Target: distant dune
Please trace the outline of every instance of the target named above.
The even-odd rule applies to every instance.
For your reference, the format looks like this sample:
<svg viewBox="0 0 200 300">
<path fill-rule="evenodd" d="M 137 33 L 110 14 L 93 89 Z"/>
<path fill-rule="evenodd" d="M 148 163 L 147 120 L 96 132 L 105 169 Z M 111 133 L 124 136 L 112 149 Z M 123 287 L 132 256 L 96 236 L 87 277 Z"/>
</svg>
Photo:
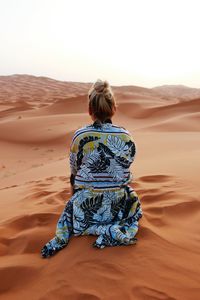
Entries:
<svg viewBox="0 0 200 300">
<path fill-rule="evenodd" d="M 153 90 L 165 96 L 177 98 L 179 99 L 186 100 L 192 99 L 200 97 L 200 88 L 193 88 L 182 85 L 164 85 L 162 86 L 154 87 Z"/>
<path fill-rule="evenodd" d="M 131 132 L 136 144 L 136 158 L 132 166 L 133 178 L 131 185 L 140 197 L 144 213 L 137 236 L 139 242 L 135 245 L 96 250 L 91 246 L 96 237 L 90 236 L 73 237 L 68 246 L 49 260 L 45 260 L 40 257 L 41 247 L 54 236 L 57 220 L 70 196 L 69 172 L 69 149 L 74 130 L 92 122 L 88 114 L 87 92 L 93 83 L 67 82 L 27 75 L 0 76 L 0 191 L 1 195 L 0 210 L 0 299 L 54 299 L 87 300 L 100 299 L 111 300 L 115 299 L 146 300 L 199 300 L 200 289 L 199 284 L 200 273 L 199 258 L 200 248 L 199 237 L 200 199 L 199 182 L 200 166 L 199 162 L 200 150 L 200 90 L 181 86 L 164 86 L 151 89 L 135 86 L 112 86 L 117 102 L 117 112 L 113 119 L 113 123 L 123 126 Z"/>
<path fill-rule="evenodd" d="M 22 101 L 26 101 L 35 102 L 39 104 L 52 102 L 87 93 L 92 83 L 71 82 L 61 81 L 55 80 L 47 77 L 27 75 L 19 75 L 15 75 L 5 76 L 0 76 L 0 100 L 3 102 L 10 102 L 18 100 Z M 112 86 L 114 92 L 120 96 L 121 93 L 127 95 L 143 96 L 152 97 L 162 97 L 157 92 L 152 89 L 145 88 L 136 86 Z"/>
</svg>

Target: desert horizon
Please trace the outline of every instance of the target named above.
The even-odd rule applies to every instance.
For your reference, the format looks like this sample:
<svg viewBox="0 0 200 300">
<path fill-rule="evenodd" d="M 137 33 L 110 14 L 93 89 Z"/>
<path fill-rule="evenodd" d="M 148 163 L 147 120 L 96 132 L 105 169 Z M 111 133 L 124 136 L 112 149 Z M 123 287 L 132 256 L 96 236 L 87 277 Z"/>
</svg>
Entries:
<svg viewBox="0 0 200 300">
<path fill-rule="evenodd" d="M 200 90 L 182 86 L 164 87 L 151 89 L 137 86 L 112 86 L 117 104 L 117 111 L 113 118 L 113 123 L 123 126 L 130 131 L 136 144 L 136 157 L 131 169 L 133 176 L 132 186 L 140 197 L 144 215 L 140 222 L 137 245 L 112 247 L 98 251 L 91 247 L 94 236 L 72 237 L 68 246 L 51 259 L 43 260 L 40 256 L 40 249 L 54 234 L 57 220 L 65 204 L 70 198 L 69 148 L 71 139 L 75 130 L 92 122 L 88 114 L 87 93 L 92 83 L 72 82 L 64 82 L 41 76 L 16 75 L 0 76 L 0 154 L 1 158 L 0 189 L 1 196 L 0 207 L 0 297 L 5 300 L 10 299 L 87 299 L 146 299 L 198 300 L 199 296 L 199 219 L 200 197 L 198 176 L 200 172 L 199 160 L 200 134 Z"/>
<path fill-rule="evenodd" d="M 121 83 L 117 84 L 109 84 L 113 87 L 134 87 L 150 89 L 158 89 L 158 91 L 162 92 L 168 93 L 167 88 L 172 89 L 178 89 L 177 93 L 178 92 L 181 93 L 181 89 L 185 90 L 186 89 L 190 89 L 195 91 L 200 90 L 200 87 L 196 87 L 188 85 L 184 83 L 181 83 L 181 81 L 177 83 L 170 83 L 162 82 L 162 84 L 156 85 L 150 86 L 152 87 L 135 84 L 134 83 L 134 79 L 132 83 L 130 82 L 126 84 Z M 27 77 L 31 78 L 45 79 L 59 82 L 68 83 L 93 84 L 92 83 L 99 78 L 97 78 L 92 81 L 71 80 L 57 78 L 45 75 L 45 74 L 39 74 L 18 73 L 15 73 L 11 74 L 0 74 L 0 79 L 8 78 Z M 103 80 L 107 80 L 110 82 L 109 78 L 103 78 Z"/>
</svg>

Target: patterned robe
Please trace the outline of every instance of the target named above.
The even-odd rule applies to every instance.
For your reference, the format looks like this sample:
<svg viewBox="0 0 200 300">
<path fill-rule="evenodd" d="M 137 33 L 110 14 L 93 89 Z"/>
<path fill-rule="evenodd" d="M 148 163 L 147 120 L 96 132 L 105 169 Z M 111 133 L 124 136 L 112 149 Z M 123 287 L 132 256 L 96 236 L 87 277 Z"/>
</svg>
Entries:
<svg viewBox="0 0 200 300">
<path fill-rule="evenodd" d="M 112 124 L 112 120 L 108 119 L 103 123 L 97 121 L 92 124 L 83 127 L 77 130 L 73 136 L 70 148 L 70 158 L 71 182 L 73 185 L 73 195 L 66 204 L 57 223 L 55 236 L 42 248 L 41 253 L 42 257 L 47 257 L 52 255 L 67 245 L 71 236 L 88 235 L 98 235 L 97 239 L 93 244 L 94 247 L 101 248 L 107 246 L 128 245 L 137 242 L 135 236 L 138 230 L 138 224 L 139 220 L 142 216 L 142 210 L 140 200 L 137 194 L 129 184 L 133 177 L 130 171 L 130 166 L 135 159 L 136 151 L 136 145 L 131 135 L 125 128 Z"/>
</svg>

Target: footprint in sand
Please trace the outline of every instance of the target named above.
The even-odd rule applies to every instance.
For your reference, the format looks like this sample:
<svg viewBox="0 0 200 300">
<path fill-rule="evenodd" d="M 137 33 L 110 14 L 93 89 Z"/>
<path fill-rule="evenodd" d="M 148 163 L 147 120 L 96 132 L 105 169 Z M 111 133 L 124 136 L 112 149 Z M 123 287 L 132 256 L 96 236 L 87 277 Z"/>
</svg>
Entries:
<svg viewBox="0 0 200 300">
<path fill-rule="evenodd" d="M 47 149 L 46 152 L 54 152 L 54 149 Z"/>
<path fill-rule="evenodd" d="M 24 286 L 25 285 L 35 278 L 36 278 L 40 271 L 38 267 L 29 266 L 27 265 L 26 267 L 25 263 L 21 266 L 19 261 L 19 266 L 17 262 L 16 265 L 2 267 L 0 270 L 0 278 L 1 282 L 0 289 L 0 293 L 4 293 L 9 291 L 9 292 L 13 290 L 13 291 L 17 289 L 21 289 L 22 285 L 22 281 Z"/>
<path fill-rule="evenodd" d="M 185 196 L 185 193 L 177 190 L 177 185 L 174 189 L 174 183 L 176 186 L 178 181 L 175 176 L 161 175 L 152 175 L 148 176 L 144 176 L 140 177 L 140 180 L 146 183 L 153 183 L 158 188 L 149 188 L 147 187 L 138 189 L 137 192 L 141 201 L 143 210 L 143 214 L 146 218 L 149 223 L 156 226 L 168 226 L 168 223 L 171 219 L 179 217 L 180 220 L 182 220 L 188 215 L 188 211 L 190 211 L 190 214 L 196 215 L 199 210 L 200 206 L 198 199 L 189 195 Z M 169 181 L 169 185 L 162 185 L 163 182 L 167 183 Z"/>
<path fill-rule="evenodd" d="M 1 255 L 13 255 L 25 253 L 37 253 L 42 245 L 42 241 L 48 240 L 48 237 L 46 236 L 47 232 L 51 227 L 55 227 L 60 215 L 59 211 L 58 213 L 35 213 L 21 216 L 7 220 L 0 225 L 0 251 Z"/>
<path fill-rule="evenodd" d="M 68 290 L 67 296 L 67 298 L 66 297 L 65 289 L 67 289 L 67 291 L 69 287 L 66 283 L 59 284 L 59 287 L 54 287 L 50 288 L 46 294 L 45 293 L 45 298 L 40 298 L 41 300 L 50 299 L 52 295 L 56 295 L 57 297 L 57 299 L 72 299 L 85 300 L 101 300 L 102 298 L 102 297 L 95 294 L 95 291 L 87 291 L 89 290 L 84 291 L 80 291 L 74 290 L 71 294 Z"/>
<path fill-rule="evenodd" d="M 31 165 L 32 168 L 39 167 L 39 166 L 43 166 L 43 164 L 41 163 L 39 164 L 35 164 Z"/>
<path fill-rule="evenodd" d="M 59 213 L 47 212 L 40 212 L 42 213 L 37 212 L 39 213 L 28 214 L 17 217 L 4 221 L 0 226 L 6 226 L 7 231 L 9 231 L 10 228 L 13 231 L 25 230 L 33 228 L 37 226 L 46 226 L 52 223 L 57 218 L 58 214 Z"/>
<path fill-rule="evenodd" d="M 66 203 L 70 197 L 71 193 L 70 189 L 69 188 L 69 178 L 65 176 L 50 176 L 52 177 L 48 177 L 43 180 L 38 180 L 34 181 L 26 182 L 28 190 L 25 197 L 24 197 L 21 202 L 25 207 L 32 205 L 36 206 L 39 205 L 41 206 L 44 205 L 44 208 L 46 204 L 54 206 L 62 205 Z"/>
<path fill-rule="evenodd" d="M 169 175 L 164 175 L 160 174 L 158 175 L 154 174 L 156 175 L 148 175 L 139 177 L 139 180 L 145 182 L 150 182 L 154 183 L 159 182 L 164 182 L 169 181 L 173 179 L 173 176 Z"/>
<path fill-rule="evenodd" d="M 156 289 L 151 288 L 143 286 L 137 287 L 136 285 L 132 291 L 133 295 L 141 299 L 152 300 L 152 299 L 163 300 L 177 300 L 173 297 L 172 297 L 168 294 L 164 292 L 160 291 Z"/>
</svg>

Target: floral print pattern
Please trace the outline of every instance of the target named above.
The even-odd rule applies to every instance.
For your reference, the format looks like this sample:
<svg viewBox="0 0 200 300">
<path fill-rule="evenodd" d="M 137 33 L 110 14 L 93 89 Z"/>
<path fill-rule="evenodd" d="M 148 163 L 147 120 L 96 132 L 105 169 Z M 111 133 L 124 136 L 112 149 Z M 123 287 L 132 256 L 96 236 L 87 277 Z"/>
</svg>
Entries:
<svg viewBox="0 0 200 300">
<path fill-rule="evenodd" d="M 115 246 L 136 244 L 137 239 L 135 236 L 138 230 L 138 223 L 143 214 L 139 197 L 132 187 L 128 184 L 131 179 L 131 174 L 129 168 L 135 157 L 136 149 L 135 144 L 129 132 L 124 128 L 114 125 L 110 121 L 102 124 L 93 123 L 92 125 L 85 126 L 75 132 L 70 149 L 70 164 L 71 172 L 74 177 L 74 193 L 67 202 L 63 210 L 57 223 L 55 236 L 48 242 L 44 246 L 41 250 L 41 256 L 45 258 L 51 256 L 68 245 L 71 235 L 77 236 L 84 235 L 96 235 L 97 237 L 93 243 L 93 247 L 98 248 L 103 248 L 107 246 Z"/>
</svg>

